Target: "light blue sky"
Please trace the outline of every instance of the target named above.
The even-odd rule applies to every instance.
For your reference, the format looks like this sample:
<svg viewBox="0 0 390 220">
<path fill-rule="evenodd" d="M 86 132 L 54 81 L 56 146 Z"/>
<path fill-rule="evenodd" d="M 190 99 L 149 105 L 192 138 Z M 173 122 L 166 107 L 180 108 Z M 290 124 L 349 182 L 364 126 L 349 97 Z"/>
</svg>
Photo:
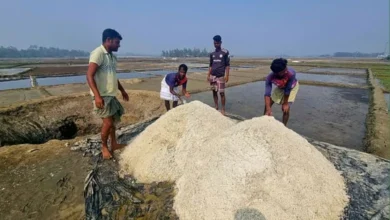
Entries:
<svg viewBox="0 0 390 220">
<path fill-rule="evenodd" d="M 219 33 L 223 39 L 223 46 L 236 55 L 274 55 L 285 54 L 298 56 L 331 53 L 339 51 L 383 52 L 386 43 L 389 39 L 389 0 L 243 0 L 207 1 L 203 0 L 183 1 L 146 1 L 113 0 L 109 1 L 97 0 L 93 1 L 77 0 L 56 1 L 50 0 L 14 0 L 10 1 L 2 1 L 0 11 L 0 24 L 1 30 L 0 45 L 26 48 L 32 44 L 90 51 L 101 43 L 101 32 L 108 27 L 118 30 L 124 37 L 120 51 L 148 54 L 160 54 L 161 50 L 186 47 L 195 47 L 212 49 L 212 37 Z"/>
</svg>

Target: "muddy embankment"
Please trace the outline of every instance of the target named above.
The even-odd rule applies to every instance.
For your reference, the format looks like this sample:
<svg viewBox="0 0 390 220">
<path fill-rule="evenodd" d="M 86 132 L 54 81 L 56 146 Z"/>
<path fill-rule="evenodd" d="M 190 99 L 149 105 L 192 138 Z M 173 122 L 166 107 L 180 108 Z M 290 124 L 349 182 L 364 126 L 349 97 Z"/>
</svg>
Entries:
<svg viewBox="0 0 390 220">
<path fill-rule="evenodd" d="M 371 87 L 371 93 L 369 111 L 366 122 L 367 130 L 365 145 L 367 152 L 389 159 L 390 157 L 390 120 L 389 116 L 384 95 L 380 86 L 373 76 L 371 69 L 368 70 L 369 83 Z"/>
<path fill-rule="evenodd" d="M 101 120 L 92 114 L 93 107 L 91 98 L 89 94 L 81 94 L 76 96 L 68 96 L 64 97 L 48 98 L 38 101 L 30 102 L 19 106 L 0 109 L 0 146 L 29 143 L 32 144 L 40 144 L 52 139 L 57 139 L 62 140 L 67 139 L 71 139 L 77 136 L 99 133 L 101 125 Z M 118 97 L 126 111 L 119 126 L 128 125 L 153 116 L 160 115 L 165 109 L 157 93 L 144 91 L 129 91 L 130 102 L 126 102 L 122 101 L 121 97 Z"/>
</svg>

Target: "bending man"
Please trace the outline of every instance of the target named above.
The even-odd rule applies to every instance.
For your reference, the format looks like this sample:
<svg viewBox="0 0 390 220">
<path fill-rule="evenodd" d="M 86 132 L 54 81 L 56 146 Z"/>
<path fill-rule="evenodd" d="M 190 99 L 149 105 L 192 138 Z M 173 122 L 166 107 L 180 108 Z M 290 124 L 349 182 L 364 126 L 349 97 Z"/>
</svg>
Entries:
<svg viewBox="0 0 390 220">
<path fill-rule="evenodd" d="M 173 108 L 175 108 L 178 104 L 178 100 L 181 99 L 181 94 L 180 96 L 178 87 L 182 85 L 182 94 L 188 98 L 190 95 L 186 90 L 186 88 L 188 80 L 186 76 L 186 75 L 188 68 L 185 64 L 181 64 L 178 69 L 178 72 L 175 73 L 171 73 L 167 74 L 161 82 L 160 98 L 164 100 L 165 100 L 165 105 L 168 112 L 170 109 L 170 101 L 173 101 Z"/>
<path fill-rule="evenodd" d="M 265 105 L 264 114 L 270 116 L 272 115 L 272 105 L 275 103 L 282 105 L 283 117 L 283 122 L 285 126 L 286 126 L 289 119 L 290 107 L 295 100 L 297 94 L 299 89 L 299 84 L 296 78 L 296 73 L 294 69 L 287 66 L 288 60 L 281 58 L 273 60 L 271 67 L 272 72 L 267 76 L 265 84 Z M 273 83 L 276 87 L 271 96 L 272 87 Z"/>
</svg>

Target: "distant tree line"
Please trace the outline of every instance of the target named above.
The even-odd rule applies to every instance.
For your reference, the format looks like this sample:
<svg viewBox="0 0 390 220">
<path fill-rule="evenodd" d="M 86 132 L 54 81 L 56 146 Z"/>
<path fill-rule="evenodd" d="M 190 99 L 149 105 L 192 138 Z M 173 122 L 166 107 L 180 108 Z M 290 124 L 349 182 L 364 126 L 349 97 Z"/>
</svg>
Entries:
<svg viewBox="0 0 390 220">
<path fill-rule="evenodd" d="M 162 56 L 165 57 L 208 57 L 210 53 L 205 49 L 201 50 L 197 48 L 192 49 L 188 48 L 183 48 L 185 49 L 180 49 L 166 50 L 168 51 L 163 50 L 162 52 Z"/>
<path fill-rule="evenodd" d="M 328 54 L 322 55 L 319 57 L 378 57 L 379 55 L 383 55 L 383 53 L 370 53 L 352 52 L 337 52 L 332 55 Z"/>
<path fill-rule="evenodd" d="M 72 50 L 62 49 L 51 47 L 50 48 L 37 46 L 36 45 L 32 45 L 27 49 L 23 49 L 19 50 L 15 47 L 9 46 L 11 47 L 6 47 L 0 46 L 0 58 L 27 58 L 48 57 L 58 58 L 65 57 L 82 57 L 89 56 L 89 53 L 86 52 L 81 50 Z"/>
</svg>

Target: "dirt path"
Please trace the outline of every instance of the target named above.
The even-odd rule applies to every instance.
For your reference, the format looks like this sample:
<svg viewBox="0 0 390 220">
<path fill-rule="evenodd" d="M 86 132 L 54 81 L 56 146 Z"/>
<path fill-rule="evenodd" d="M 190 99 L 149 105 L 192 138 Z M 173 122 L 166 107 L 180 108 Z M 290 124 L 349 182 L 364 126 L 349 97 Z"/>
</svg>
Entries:
<svg viewBox="0 0 390 220">
<path fill-rule="evenodd" d="M 366 147 L 367 152 L 386 158 L 390 159 L 390 118 L 383 93 L 380 86 L 375 79 L 370 69 L 368 70 L 370 86 L 372 86 L 371 93 L 370 107 L 369 112 L 366 123 L 367 125 L 367 130 Z"/>
<path fill-rule="evenodd" d="M 84 213 L 84 202 L 83 193 L 84 179 L 91 167 L 88 158 L 83 158 L 79 153 L 71 152 L 69 147 L 65 146 L 68 141 L 63 141 L 53 140 L 41 145 L 22 145 L 0 148 L 0 198 L 0 213 L 2 213 L 2 219 L 83 219 Z"/>
</svg>

